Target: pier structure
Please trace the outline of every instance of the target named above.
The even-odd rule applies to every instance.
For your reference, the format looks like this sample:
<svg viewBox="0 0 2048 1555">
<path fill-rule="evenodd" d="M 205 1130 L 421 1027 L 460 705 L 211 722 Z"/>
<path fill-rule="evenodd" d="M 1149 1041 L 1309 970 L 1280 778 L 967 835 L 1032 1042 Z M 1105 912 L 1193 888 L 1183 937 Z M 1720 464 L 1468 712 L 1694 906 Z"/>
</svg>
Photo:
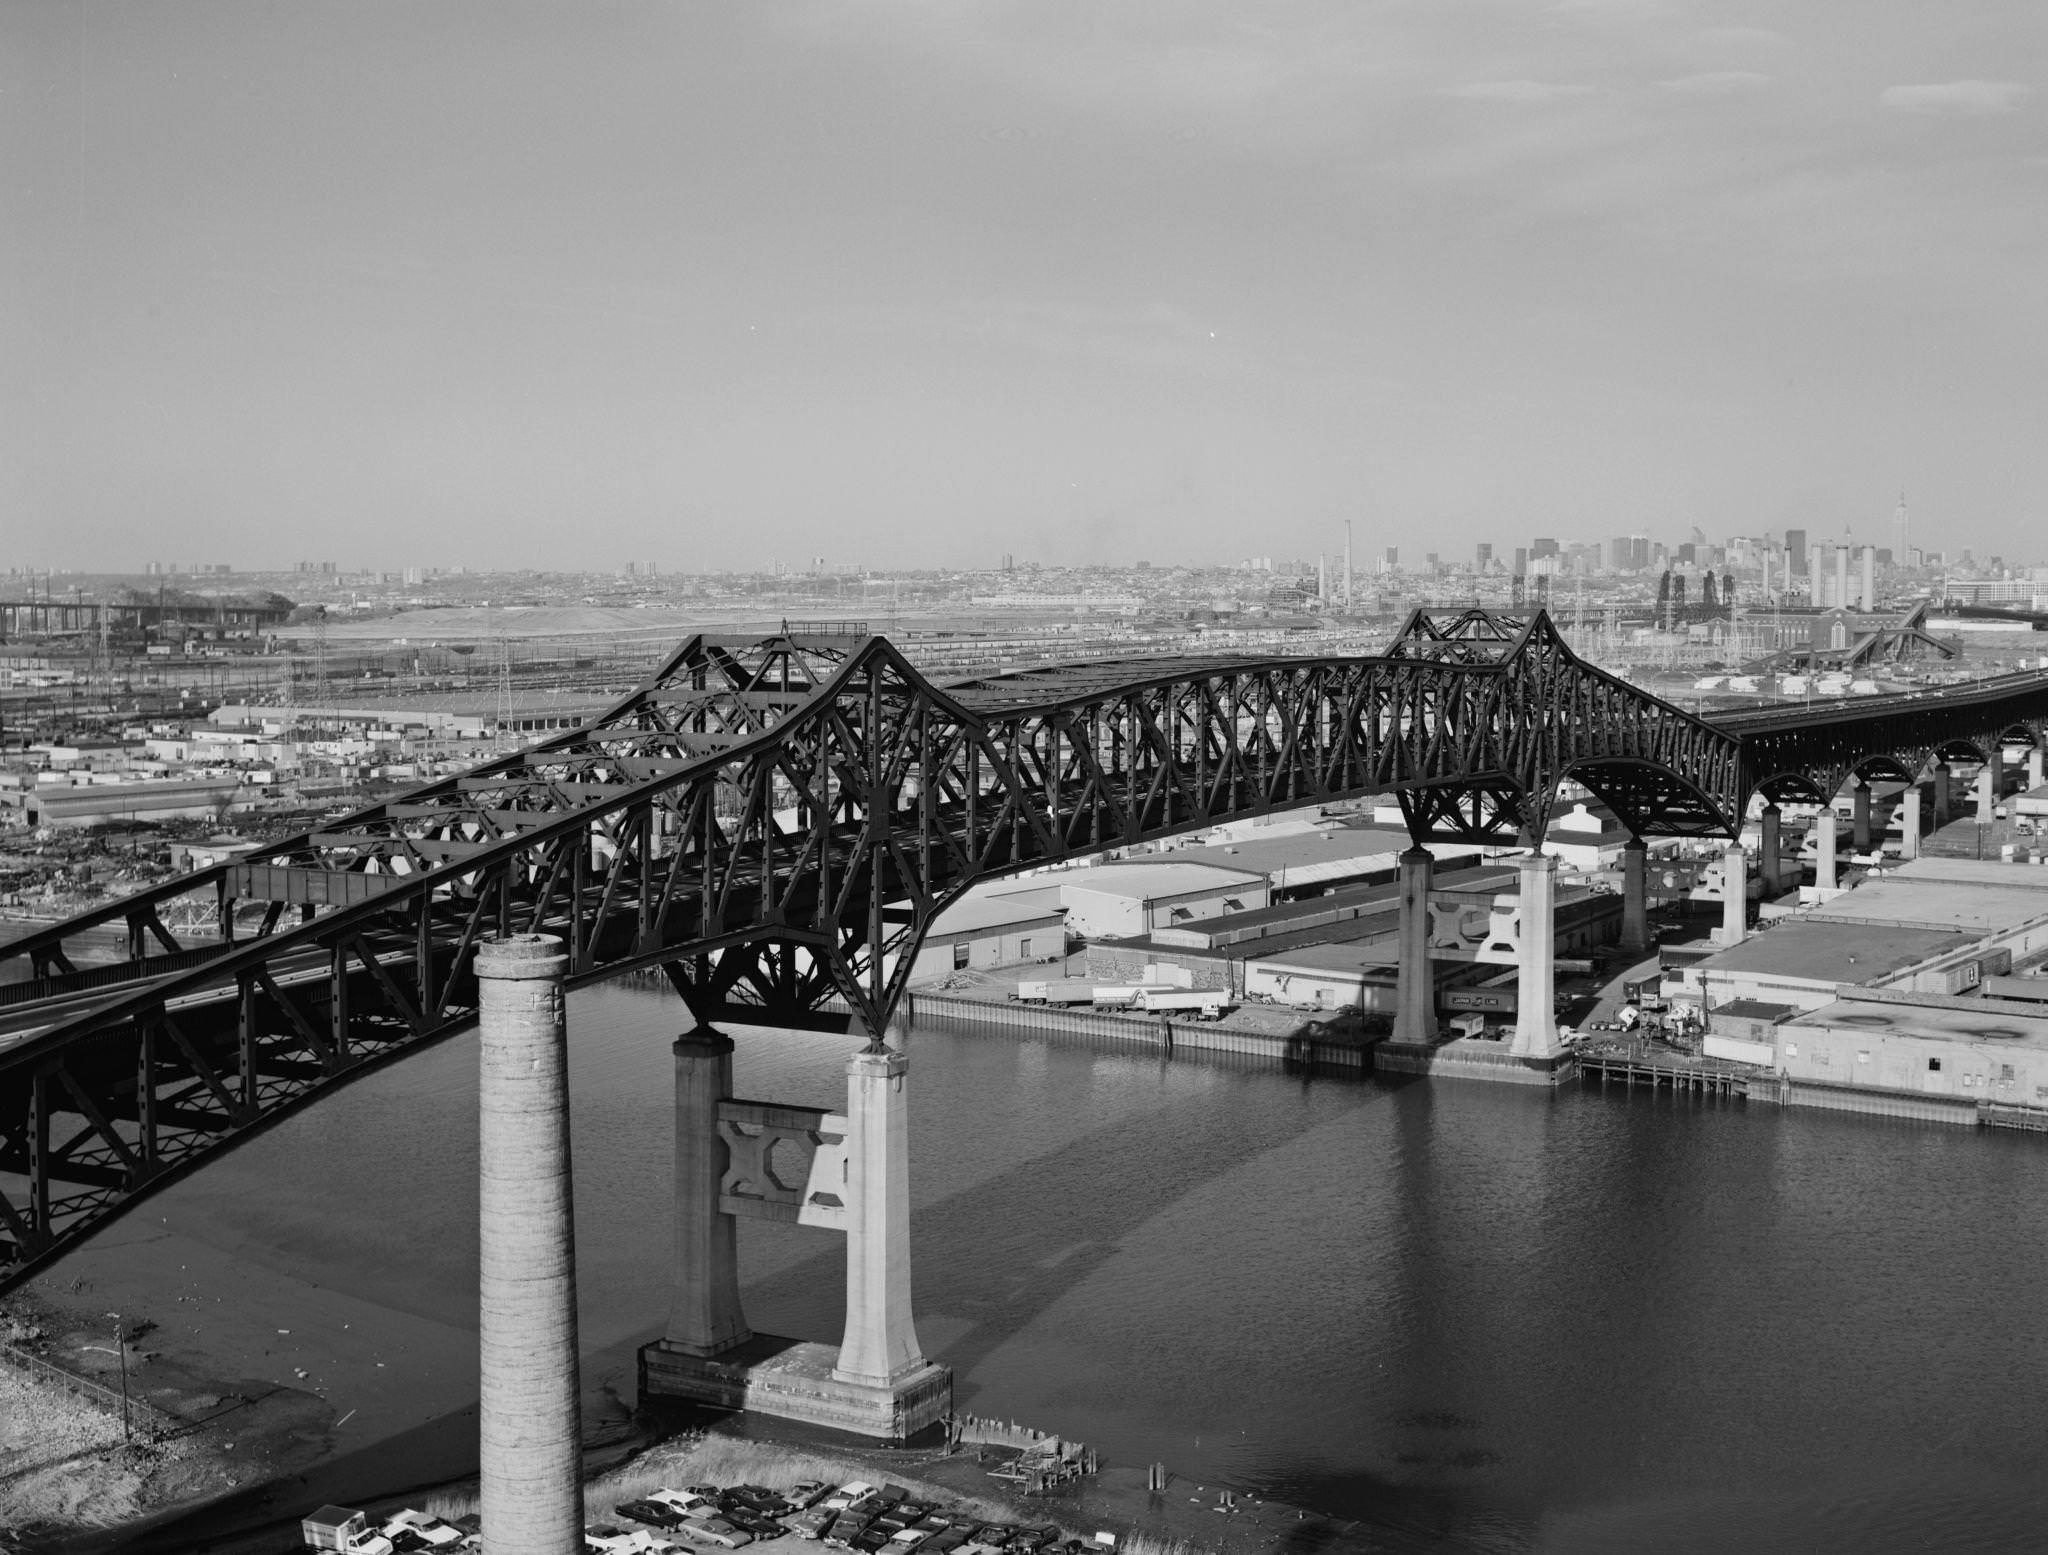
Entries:
<svg viewBox="0 0 2048 1555">
<path fill-rule="evenodd" d="M 1777 803 L 1767 803 L 1762 806 L 1760 815 L 1759 858 L 1763 893 L 1766 898 L 1776 896 L 1781 889 L 1782 857 L 1782 811 Z"/>
<path fill-rule="evenodd" d="M 1436 994 L 1430 954 L 1431 920 L 1430 903 L 1434 857 L 1426 847 L 1414 846 L 1399 854 L 1399 910 L 1397 933 L 1397 1010 L 1392 1039 L 1402 1044 L 1427 1046 L 1437 1035 Z"/>
<path fill-rule="evenodd" d="M 1623 910 L 1619 944 L 1622 949 L 1634 952 L 1646 952 L 1652 945 L 1647 912 L 1647 845 L 1641 837 L 1633 835 L 1624 846 L 1622 854 Z"/>
<path fill-rule="evenodd" d="M 1740 944 L 1747 936 L 1747 855 L 1741 843 L 1732 843 L 1724 850 L 1722 862 L 1722 881 L 1724 896 L 1722 925 L 1716 935 L 1717 942 L 1724 948 Z"/>
<path fill-rule="evenodd" d="M 924 1357 L 913 1323 L 908 1183 L 908 1055 L 876 1042 L 848 1059 L 846 1112 L 743 1100 L 732 1096 L 731 1039 L 703 1026 L 675 1041 L 675 1192 L 676 1254 L 671 1308 L 664 1335 L 639 1352 L 639 1395 L 751 1411 L 888 1440 L 907 1440 L 938 1424 L 951 1410 L 952 1372 Z M 847 1315 L 839 1345 L 755 1334 L 745 1321 L 738 1287 L 737 1222 L 741 1218 L 794 1222 L 845 1234 Z"/>
<path fill-rule="evenodd" d="M 1555 1020 L 1555 891 L 1557 857 L 1534 849 L 1519 861 L 1516 962 L 1517 968 L 1516 1029 L 1508 1051 L 1515 1057 L 1550 1061 L 1562 1052 Z"/>
<path fill-rule="evenodd" d="M 1907 862 L 1920 856 L 1922 826 L 1920 785 L 1915 781 L 1907 786 L 1901 798 L 1900 817 L 1900 859 Z"/>
<path fill-rule="evenodd" d="M 1822 804 L 1815 818 L 1816 855 L 1815 860 L 1815 884 L 1818 889 L 1832 890 L 1838 887 L 1838 825 L 1831 798 Z"/>
<path fill-rule="evenodd" d="M 1871 784 L 1867 778 L 1858 776 L 1852 784 L 1852 845 L 1856 854 L 1868 854 L 1872 847 L 1872 799 Z"/>
</svg>

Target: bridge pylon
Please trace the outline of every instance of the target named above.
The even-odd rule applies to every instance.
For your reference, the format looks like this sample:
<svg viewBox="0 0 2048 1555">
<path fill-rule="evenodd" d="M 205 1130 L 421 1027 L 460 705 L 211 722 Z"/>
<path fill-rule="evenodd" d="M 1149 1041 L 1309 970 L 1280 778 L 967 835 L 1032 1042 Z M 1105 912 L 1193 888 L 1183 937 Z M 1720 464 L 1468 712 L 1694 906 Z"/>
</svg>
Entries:
<svg viewBox="0 0 2048 1555">
<path fill-rule="evenodd" d="M 675 1284 L 665 1335 L 640 1351 L 640 1398 L 667 1398 L 794 1419 L 879 1439 L 906 1440 L 938 1424 L 951 1409 L 952 1371 L 925 1358 L 918 1343 L 912 1314 L 908 1172 L 909 1151 L 908 1056 L 898 1047 L 871 1047 L 849 1057 L 845 1113 L 733 1097 L 730 1038 L 702 1027 L 676 1041 Z M 843 1340 L 838 1346 L 754 1333 L 745 1320 L 738 1286 L 737 1221 L 743 1217 L 796 1223 L 845 1232 L 847 1305 Z"/>
<path fill-rule="evenodd" d="M 1555 885 L 1558 861 L 1555 855 L 1533 850 L 1522 856 L 1519 866 L 1517 961 L 1517 1022 L 1509 1050 L 1514 1056 L 1550 1060 L 1563 1052 L 1555 1020 Z"/>
</svg>

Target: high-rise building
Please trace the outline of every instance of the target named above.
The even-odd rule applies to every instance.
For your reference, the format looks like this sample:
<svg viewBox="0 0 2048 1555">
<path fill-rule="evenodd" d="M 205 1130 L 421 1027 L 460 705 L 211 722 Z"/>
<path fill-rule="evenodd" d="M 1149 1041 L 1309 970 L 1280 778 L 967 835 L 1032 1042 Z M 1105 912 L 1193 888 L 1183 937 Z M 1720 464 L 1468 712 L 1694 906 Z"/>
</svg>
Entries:
<svg viewBox="0 0 2048 1555">
<path fill-rule="evenodd" d="M 1902 563 L 1909 555 L 1909 516 L 1902 489 L 1893 517 L 1892 555 Z"/>
<path fill-rule="evenodd" d="M 1539 559 L 1559 554 L 1559 544 L 1554 538 L 1538 537 L 1531 542 L 1530 553 L 1532 558 Z"/>
<path fill-rule="evenodd" d="M 1518 547 L 1514 552 L 1513 576 L 1524 576 L 1528 573 L 1530 554 L 1529 547 Z"/>
<path fill-rule="evenodd" d="M 1480 543 L 1476 546 L 1475 557 L 1476 570 L 1483 573 L 1491 569 L 1493 557 L 1493 547 L 1491 543 Z"/>
<path fill-rule="evenodd" d="M 1788 580 L 1806 576 L 1808 571 L 1807 534 L 1804 529 L 1788 529 L 1785 534 L 1785 548 L 1788 566 Z"/>
</svg>

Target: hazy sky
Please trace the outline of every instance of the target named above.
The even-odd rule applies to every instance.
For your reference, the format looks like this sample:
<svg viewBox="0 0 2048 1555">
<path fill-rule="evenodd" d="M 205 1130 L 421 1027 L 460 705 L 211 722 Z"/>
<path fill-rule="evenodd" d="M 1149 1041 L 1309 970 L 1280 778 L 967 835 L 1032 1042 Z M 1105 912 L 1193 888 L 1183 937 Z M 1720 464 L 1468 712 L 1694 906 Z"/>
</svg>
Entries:
<svg viewBox="0 0 2048 1555">
<path fill-rule="evenodd" d="M 2044 0 L 1408 0 L 798 4 L 577 4 L 11 0 L 0 17 L 0 565 L 280 564 L 761 566 L 819 555 L 874 565 L 1241 558 L 1337 550 L 1350 517 L 1360 546 L 1468 554 L 1472 542 L 1843 526 L 1880 538 L 1902 485 L 1922 542 L 2048 559 L 2048 13 Z"/>
</svg>

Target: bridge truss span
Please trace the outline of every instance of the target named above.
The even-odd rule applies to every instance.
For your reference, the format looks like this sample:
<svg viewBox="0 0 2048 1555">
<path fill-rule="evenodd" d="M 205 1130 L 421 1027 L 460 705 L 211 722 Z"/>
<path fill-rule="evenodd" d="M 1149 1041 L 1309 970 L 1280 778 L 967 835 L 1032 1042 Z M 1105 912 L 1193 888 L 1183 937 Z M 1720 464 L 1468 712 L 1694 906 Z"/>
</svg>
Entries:
<svg viewBox="0 0 2048 1555">
<path fill-rule="evenodd" d="M 0 1053 L 0 1289 L 47 1262 L 155 1187 L 356 1076 L 474 1024 L 476 950 L 488 935 L 537 931 L 562 937 L 572 985 L 659 967 L 700 1020 L 884 1032 L 928 926 L 975 880 L 1051 865 L 1256 814 L 1370 794 L 1398 795 L 1413 835 L 1507 842 L 1544 835 L 1560 779 L 1583 781 L 1639 833 L 1728 836 L 1738 828 L 1764 746 L 1796 735 L 1776 725 L 1732 728 L 1693 717 L 1575 658 L 1547 619 L 1417 614 L 1381 656 L 1150 659 L 1033 670 L 934 686 L 884 638 L 786 632 L 763 640 L 697 635 L 594 723 L 0 948 L 0 1012 L 17 1035 Z M 125 959 L 94 965 L 82 948 L 90 933 L 125 928 Z"/>
</svg>

